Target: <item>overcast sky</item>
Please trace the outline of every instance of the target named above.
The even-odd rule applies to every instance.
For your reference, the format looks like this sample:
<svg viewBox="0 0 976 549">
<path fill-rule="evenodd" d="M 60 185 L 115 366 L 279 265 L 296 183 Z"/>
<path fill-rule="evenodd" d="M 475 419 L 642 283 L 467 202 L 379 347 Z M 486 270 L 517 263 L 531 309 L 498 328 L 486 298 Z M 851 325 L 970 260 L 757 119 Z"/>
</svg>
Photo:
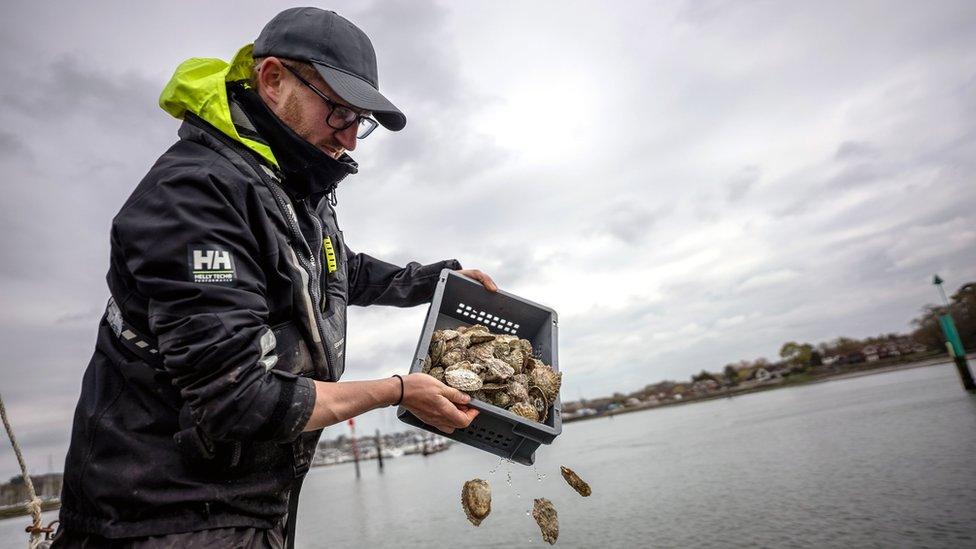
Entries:
<svg viewBox="0 0 976 549">
<path fill-rule="evenodd" d="M 557 309 L 560 316 L 560 368 L 565 372 L 564 399 L 632 391 L 663 378 L 680 379 L 745 358 L 774 357 L 784 340 L 816 341 L 905 330 L 922 305 L 937 300 L 929 278 L 938 271 L 951 291 L 976 275 L 976 2 L 888 2 L 661 1 L 657 2 L 360 1 L 328 4 L 370 34 L 378 54 L 381 88 L 408 116 L 407 128 L 395 134 L 378 130 L 353 153 L 362 170 L 339 187 L 339 218 L 350 247 L 398 263 L 453 258 L 491 274 L 504 289 Z M 157 107 L 158 94 L 178 63 L 189 57 L 229 58 L 287 4 L 271 2 L 34 2 L 7 6 L 0 25 L 0 173 L 4 173 L 0 208 L 0 347 L 3 351 L 0 388 L 34 473 L 62 466 L 74 407 L 105 301 L 110 220 L 155 159 L 174 141 L 178 123 Z M 375 378 L 407 370 L 426 309 L 352 309 L 345 380 Z M 370 414 L 363 427 L 390 430 L 400 425 L 389 411 Z M 16 472 L 14 456 L 5 442 L 0 450 L 0 480 Z"/>
</svg>

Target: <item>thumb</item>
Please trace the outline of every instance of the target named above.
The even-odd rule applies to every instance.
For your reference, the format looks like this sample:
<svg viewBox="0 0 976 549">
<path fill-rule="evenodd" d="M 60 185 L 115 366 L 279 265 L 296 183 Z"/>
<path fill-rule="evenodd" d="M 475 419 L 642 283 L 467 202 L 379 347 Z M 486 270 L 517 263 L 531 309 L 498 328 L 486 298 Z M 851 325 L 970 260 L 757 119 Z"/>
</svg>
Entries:
<svg viewBox="0 0 976 549">
<path fill-rule="evenodd" d="M 469 403 L 471 399 L 469 395 L 455 388 L 451 387 L 447 387 L 447 390 L 443 393 L 446 398 L 455 404 L 461 405 L 465 405 Z"/>
</svg>

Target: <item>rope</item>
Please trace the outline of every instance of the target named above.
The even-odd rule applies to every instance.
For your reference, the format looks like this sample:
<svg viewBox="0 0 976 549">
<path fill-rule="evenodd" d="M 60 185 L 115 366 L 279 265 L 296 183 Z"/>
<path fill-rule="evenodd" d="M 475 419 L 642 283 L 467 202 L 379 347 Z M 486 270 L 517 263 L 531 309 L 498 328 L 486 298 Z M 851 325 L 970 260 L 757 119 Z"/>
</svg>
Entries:
<svg viewBox="0 0 976 549">
<path fill-rule="evenodd" d="M 30 499 L 30 500 L 24 504 L 33 517 L 33 524 L 26 529 L 30 534 L 29 547 L 35 547 L 39 545 L 41 541 L 41 534 L 44 529 L 41 526 L 41 501 L 37 496 L 31 479 L 28 473 L 24 458 L 9 421 L 3 401 L 2 396 L 0 396 L 0 415 L 10 441 L 15 452 Z"/>
</svg>

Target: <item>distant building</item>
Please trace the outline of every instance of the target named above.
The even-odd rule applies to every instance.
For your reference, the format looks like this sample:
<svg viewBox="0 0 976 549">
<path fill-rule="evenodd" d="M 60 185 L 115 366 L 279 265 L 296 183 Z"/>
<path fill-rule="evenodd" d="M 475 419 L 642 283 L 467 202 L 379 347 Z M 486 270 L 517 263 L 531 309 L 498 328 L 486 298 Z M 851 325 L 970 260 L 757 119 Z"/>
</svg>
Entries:
<svg viewBox="0 0 976 549">
<path fill-rule="evenodd" d="M 774 376 L 765 368 L 761 367 L 757 368 L 753 374 L 753 378 L 757 381 L 762 382 L 769 381 Z"/>
<path fill-rule="evenodd" d="M 9 483 L 0 485 L 0 505 L 7 505 L 20 504 L 29 501 L 28 493 L 26 485 L 22 476 L 18 475 L 11 478 Z M 48 473 L 40 475 L 31 475 L 31 480 L 38 496 L 42 499 L 58 497 L 60 495 L 63 477 L 62 473 Z"/>
</svg>

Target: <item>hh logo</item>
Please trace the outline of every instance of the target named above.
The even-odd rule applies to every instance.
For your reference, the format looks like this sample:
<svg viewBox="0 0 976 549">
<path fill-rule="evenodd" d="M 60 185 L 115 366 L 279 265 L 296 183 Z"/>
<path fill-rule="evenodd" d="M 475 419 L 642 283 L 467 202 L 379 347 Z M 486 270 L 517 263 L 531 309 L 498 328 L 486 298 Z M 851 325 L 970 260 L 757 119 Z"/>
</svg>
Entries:
<svg viewBox="0 0 976 549">
<path fill-rule="evenodd" d="M 191 278 L 194 282 L 203 283 L 233 283 L 236 277 L 234 261 L 230 251 L 213 246 L 201 245 L 189 245 L 188 250 L 188 260 Z"/>
</svg>

